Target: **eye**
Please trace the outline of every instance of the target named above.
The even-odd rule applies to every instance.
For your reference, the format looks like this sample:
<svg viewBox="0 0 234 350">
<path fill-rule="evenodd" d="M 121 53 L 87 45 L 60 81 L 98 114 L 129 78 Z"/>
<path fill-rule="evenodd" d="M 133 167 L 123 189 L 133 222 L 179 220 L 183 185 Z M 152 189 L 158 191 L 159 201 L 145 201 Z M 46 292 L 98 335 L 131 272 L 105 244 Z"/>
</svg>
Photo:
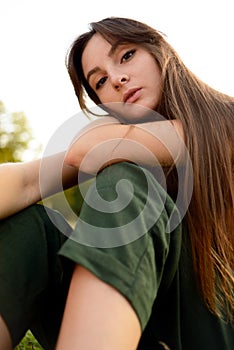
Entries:
<svg viewBox="0 0 234 350">
<path fill-rule="evenodd" d="M 136 50 L 137 49 L 131 49 L 133 50 L 129 50 L 123 55 L 121 59 L 121 63 L 127 61 L 135 54 Z"/>
<path fill-rule="evenodd" d="M 101 77 L 103 78 L 99 79 L 95 86 L 96 90 L 98 90 L 105 82 L 107 78 L 105 77 Z"/>
</svg>

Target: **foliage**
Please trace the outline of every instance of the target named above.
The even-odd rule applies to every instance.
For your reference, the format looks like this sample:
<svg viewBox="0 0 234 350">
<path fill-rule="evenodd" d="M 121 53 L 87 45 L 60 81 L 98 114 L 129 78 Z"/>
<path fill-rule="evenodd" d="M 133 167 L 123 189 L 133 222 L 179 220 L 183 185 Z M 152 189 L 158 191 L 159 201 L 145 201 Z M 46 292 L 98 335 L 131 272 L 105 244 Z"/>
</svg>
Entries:
<svg viewBox="0 0 234 350">
<path fill-rule="evenodd" d="M 83 198 L 88 190 L 93 180 L 91 179 L 84 182 L 78 186 L 75 186 L 64 191 L 65 192 L 55 194 L 43 200 L 43 205 L 58 211 L 65 217 L 73 228 L 75 224 L 74 218 L 76 219 L 79 215 L 83 202 Z"/>
<path fill-rule="evenodd" d="M 28 331 L 25 336 L 21 342 L 14 350 L 43 350 L 43 349 L 36 340 L 30 331 Z"/>
<path fill-rule="evenodd" d="M 11 162 L 19 162 L 23 160 L 26 152 L 31 151 L 31 158 L 35 158 L 35 156 L 39 153 L 40 149 L 40 145 L 36 141 L 33 136 L 32 131 L 29 126 L 28 120 L 23 112 L 16 112 L 10 113 L 6 111 L 4 104 L 0 100 L 0 163 Z"/>
</svg>

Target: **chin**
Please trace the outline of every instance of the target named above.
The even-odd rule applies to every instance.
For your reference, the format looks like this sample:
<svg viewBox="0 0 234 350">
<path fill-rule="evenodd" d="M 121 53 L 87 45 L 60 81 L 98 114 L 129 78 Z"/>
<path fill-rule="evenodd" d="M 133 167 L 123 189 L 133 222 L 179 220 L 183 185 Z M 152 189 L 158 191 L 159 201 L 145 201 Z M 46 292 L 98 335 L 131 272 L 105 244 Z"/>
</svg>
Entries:
<svg viewBox="0 0 234 350">
<path fill-rule="evenodd" d="M 134 103 L 121 103 L 117 102 L 115 103 L 109 103 L 104 105 L 102 108 L 109 112 L 108 113 L 117 118 L 120 122 L 128 124 L 133 124 L 153 121 L 158 120 L 162 120 L 162 118 L 158 113 L 151 109 L 140 104 Z"/>
</svg>

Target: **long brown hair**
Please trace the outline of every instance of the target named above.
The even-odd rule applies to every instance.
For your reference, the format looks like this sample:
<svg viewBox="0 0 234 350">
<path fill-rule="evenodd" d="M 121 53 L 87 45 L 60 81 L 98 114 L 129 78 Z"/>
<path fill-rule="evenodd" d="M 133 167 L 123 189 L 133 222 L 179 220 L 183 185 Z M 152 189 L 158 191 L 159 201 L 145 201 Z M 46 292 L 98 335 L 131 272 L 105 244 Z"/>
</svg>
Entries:
<svg viewBox="0 0 234 350">
<path fill-rule="evenodd" d="M 100 102 L 94 91 L 89 86 L 83 74 L 81 59 L 84 48 L 92 36 L 96 33 L 100 33 L 110 44 L 133 43 L 139 44 L 152 54 L 161 69 L 162 75 L 162 98 L 156 110 L 166 118 L 181 120 L 185 132 L 186 144 L 192 161 L 194 176 L 194 188 L 191 202 L 186 216 L 188 224 L 191 244 L 194 268 L 204 300 L 210 311 L 220 317 L 224 316 L 229 322 L 233 323 L 233 314 L 234 296 L 233 292 L 234 280 L 233 274 L 234 268 L 234 178 L 233 174 L 234 154 L 234 98 L 221 93 L 210 87 L 193 74 L 183 63 L 178 55 L 161 33 L 143 23 L 131 19 L 111 17 L 91 24 L 89 32 L 83 34 L 75 40 L 68 53 L 66 65 L 81 107 L 84 111 L 89 112 L 86 100 L 86 94 L 98 105 Z"/>
</svg>

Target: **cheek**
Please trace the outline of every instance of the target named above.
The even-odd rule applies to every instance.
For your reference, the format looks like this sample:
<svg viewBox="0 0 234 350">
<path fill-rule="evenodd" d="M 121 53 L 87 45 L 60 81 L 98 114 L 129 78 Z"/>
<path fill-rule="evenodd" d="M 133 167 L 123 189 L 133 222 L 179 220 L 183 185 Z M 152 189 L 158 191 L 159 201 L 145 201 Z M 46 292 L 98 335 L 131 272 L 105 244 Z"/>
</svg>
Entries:
<svg viewBox="0 0 234 350">
<path fill-rule="evenodd" d="M 110 99 L 109 94 L 108 92 L 104 93 L 103 92 L 99 94 L 99 99 L 101 103 L 104 103 L 109 102 Z"/>
<path fill-rule="evenodd" d="M 157 82 L 157 84 L 161 84 L 161 70 L 159 66 L 155 60 L 152 56 L 149 56 L 147 61 L 145 65 L 146 69 L 147 69 L 148 75 L 152 81 Z"/>
<path fill-rule="evenodd" d="M 154 71 L 153 69 L 150 77 L 152 89 L 153 89 L 158 100 L 161 96 L 162 92 L 162 78 L 161 73 L 158 67 L 154 67 Z"/>
<path fill-rule="evenodd" d="M 103 103 L 117 102 L 118 101 L 117 97 L 118 98 L 116 91 L 110 86 L 106 86 L 106 87 L 102 89 L 98 95 L 99 98 L 102 104 Z"/>
</svg>

